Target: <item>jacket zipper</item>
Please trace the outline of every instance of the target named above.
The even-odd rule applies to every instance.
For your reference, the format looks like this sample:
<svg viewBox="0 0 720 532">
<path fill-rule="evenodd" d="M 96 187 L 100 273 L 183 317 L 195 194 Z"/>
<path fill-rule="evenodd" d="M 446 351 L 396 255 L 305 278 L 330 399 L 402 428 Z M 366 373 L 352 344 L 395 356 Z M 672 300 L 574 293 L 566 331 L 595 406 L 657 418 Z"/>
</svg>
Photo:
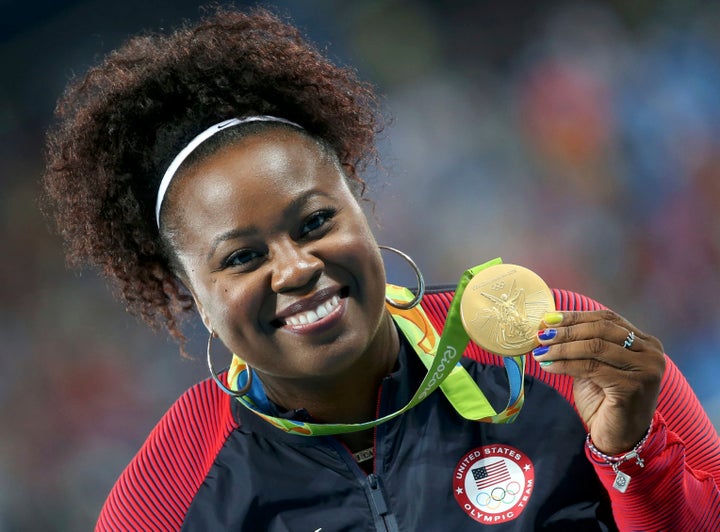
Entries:
<svg viewBox="0 0 720 532">
<path fill-rule="evenodd" d="M 337 449 L 342 450 L 346 460 L 352 471 L 354 471 L 359 479 L 364 480 L 364 488 L 369 497 L 370 503 L 370 507 L 377 530 L 387 532 L 400 532 L 395 517 L 390 511 L 382 487 L 379 477 L 374 472 L 367 475 L 355 460 L 349 448 L 341 441 L 337 438 L 330 436 L 327 440 L 331 445 Z M 373 429 L 373 449 L 375 452 L 373 459 L 373 471 L 375 471 L 377 466 L 377 434 L 378 426 Z M 382 382 L 378 390 L 376 406 L 376 417 L 380 417 L 381 403 Z"/>
<path fill-rule="evenodd" d="M 384 526 L 381 530 L 389 532 L 396 532 L 399 530 L 394 516 L 390 512 L 379 479 L 375 473 L 370 473 L 366 479 L 366 487 L 369 493 L 371 502 L 372 510 L 376 517 L 375 522 Z"/>
<path fill-rule="evenodd" d="M 375 522 L 384 527 L 380 530 L 391 532 L 395 532 L 399 531 L 395 517 L 391 512 L 385 497 L 380 479 L 375 472 L 368 474 L 365 481 L 371 502 L 372 510 L 375 517 Z M 377 449 L 378 431 L 379 427 L 376 426 L 373 431 L 373 448 L 375 452 L 373 459 L 373 471 L 377 470 Z M 376 403 L 376 418 L 380 418 L 383 386 L 382 382 L 378 389 Z"/>
</svg>

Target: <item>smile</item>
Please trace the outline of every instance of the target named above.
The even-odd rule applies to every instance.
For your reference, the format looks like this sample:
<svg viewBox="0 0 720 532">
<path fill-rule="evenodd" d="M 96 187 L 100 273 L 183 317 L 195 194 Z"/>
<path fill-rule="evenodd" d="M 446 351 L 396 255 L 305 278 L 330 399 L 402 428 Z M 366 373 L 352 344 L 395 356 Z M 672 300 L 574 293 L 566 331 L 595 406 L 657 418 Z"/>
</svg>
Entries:
<svg viewBox="0 0 720 532">
<path fill-rule="evenodd" d="M 327 316 L 327 315 L 340 306 L 340 298 L 338 295 L 334 295 L 331 299 L 319 305 L 315 308 L 290 316 L 285 319 L 286 324 L 293 326 L 312 324 Z"/>
</svg>

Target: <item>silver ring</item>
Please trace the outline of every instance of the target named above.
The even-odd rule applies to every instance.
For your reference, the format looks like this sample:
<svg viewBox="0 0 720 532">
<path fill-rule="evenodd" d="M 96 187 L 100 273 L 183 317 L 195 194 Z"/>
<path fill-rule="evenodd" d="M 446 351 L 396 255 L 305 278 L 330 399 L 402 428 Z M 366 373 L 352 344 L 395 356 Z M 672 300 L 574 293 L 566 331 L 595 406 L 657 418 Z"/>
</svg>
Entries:
<svg viewBox="0 0 720 532">
<path fill-rule="evenodd" d="M 623 348 L 630 349 L 633 344 L 635 340 L 635 333 L 632 331 L 630 331 L 625 340 L 623 344 Z"/>
</svg>

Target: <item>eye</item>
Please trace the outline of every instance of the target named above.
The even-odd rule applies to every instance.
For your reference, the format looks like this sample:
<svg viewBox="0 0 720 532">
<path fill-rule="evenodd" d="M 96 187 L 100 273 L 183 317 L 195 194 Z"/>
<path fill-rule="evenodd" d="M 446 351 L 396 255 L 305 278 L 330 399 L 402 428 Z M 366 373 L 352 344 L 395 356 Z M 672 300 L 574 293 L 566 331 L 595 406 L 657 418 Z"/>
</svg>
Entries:
<svg viewBox="0 0 720 532">
<path fill-rule="evenodd" d="M 320 233 L 322 228 L 327 228 L 328 224 L 337 213 L 336 209 L 328 208 L 314 212 L 306 219 L 300 230 L 300 237 L 311 236 L 315 233 Z"/>
<path fill-rule="evenodd" d="M 223 268 L 238 267 L 243 267 L 247 269 L 253 266 L 263 256 L 260 252 L 250 249 L 240 249 L 232 253 L 223 261 L 222 266 Z"/>
</svg>

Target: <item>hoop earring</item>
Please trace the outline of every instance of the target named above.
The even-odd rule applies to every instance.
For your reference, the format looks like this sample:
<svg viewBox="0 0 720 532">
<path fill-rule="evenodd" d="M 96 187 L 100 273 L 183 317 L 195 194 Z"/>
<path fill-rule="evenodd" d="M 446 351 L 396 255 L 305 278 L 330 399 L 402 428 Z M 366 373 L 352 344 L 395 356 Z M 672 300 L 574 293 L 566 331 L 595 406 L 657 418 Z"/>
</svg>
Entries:
<svg viewBox="0 0 720 532">
<path fill-rule="evenodd" d="M 212 340 L 215 335 L 214 331 L 210 331 L 207 347 L 207 362 L 208 368 L 213 379 L 223 392 L 233 397 L 239 397 L 248 393 L 252 385 L 252 372 L 250 366 L 247 364 L 247 373 L 248 377 L 247 382 L 243 388 L 237 391 L 234 391 L 223 383 L 215 371 L 213 367 L 211 356 L 211 348 Z"/>
<path fill-rule="evenodd" d="M 417 293 L 411 301 L 407 303 L 399 303 L 385 296 L 385 300 L 387 303 L 395 308 L 402 310 L 409 310 L 415 307 L 421 300 L 425 291 L 425 284 L 424 279 L 420 270 L 412 258 L 403 252 L 393 247 L 382 245 L 377 247 L 397 254 L 409 263 L 416 276 L 417 282 Z"/>
</svg>

